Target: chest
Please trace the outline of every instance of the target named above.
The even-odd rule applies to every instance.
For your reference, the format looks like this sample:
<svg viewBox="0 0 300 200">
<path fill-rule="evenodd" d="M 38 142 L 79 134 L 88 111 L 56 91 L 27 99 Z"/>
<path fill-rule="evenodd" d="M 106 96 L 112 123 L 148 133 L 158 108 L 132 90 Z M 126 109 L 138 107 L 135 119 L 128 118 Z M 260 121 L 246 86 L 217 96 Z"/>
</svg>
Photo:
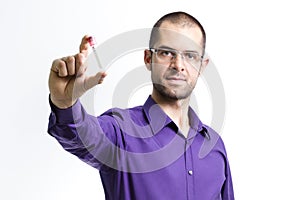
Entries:
<svg viewBox="0 0 300 200">
<path fill-rule="evenodd" d="M 130 151 L 136 150 L 137 146 L 144 149 L 142 150 L 135 159 L 131 159 L 127 162 L 131 169 L 139 173 L 131 173 L 130 178 L 137 192 L 142 191 L 153 199 L 162 199 L 162 198 L 154 195 L 159 194 L 167 195 L 163 199 L 194 199 L 186 196 L 193 197 L 205 197 L 206 194 L 208 199 L 212 198 L 211 195 L 216 196 L 220 193 L 226 176 L 225 175 L 226 161 L 222 152 L 214 149 L 207 155 L 204 158 L 199 156 L 203 139 L 195 137 L 193 140 L 186 140 L 179 136 L 172 138 L 169 142 L 161 141 L 157 138 L 154 140 L 145 141 L 133 148 L 129 148 Z"/>
</svg>

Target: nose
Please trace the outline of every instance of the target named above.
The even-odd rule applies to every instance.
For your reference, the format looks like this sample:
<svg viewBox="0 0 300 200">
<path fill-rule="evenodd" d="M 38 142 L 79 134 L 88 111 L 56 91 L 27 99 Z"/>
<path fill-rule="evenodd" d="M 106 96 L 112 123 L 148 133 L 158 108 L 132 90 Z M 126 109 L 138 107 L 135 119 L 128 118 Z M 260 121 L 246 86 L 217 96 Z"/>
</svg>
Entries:
<svg viewBox="0 0 300 200">
<path fill-rule="evenodd" d="M 182 59 L 184 59 L 182 55 L 180 54 L 175 54 L 177 55 L 173 57 L 172 60 L 171 65 L 172 69 L 173 69 L 179 72 L 181 71 L 185 71 L 184 60 Z"/>
</svg>

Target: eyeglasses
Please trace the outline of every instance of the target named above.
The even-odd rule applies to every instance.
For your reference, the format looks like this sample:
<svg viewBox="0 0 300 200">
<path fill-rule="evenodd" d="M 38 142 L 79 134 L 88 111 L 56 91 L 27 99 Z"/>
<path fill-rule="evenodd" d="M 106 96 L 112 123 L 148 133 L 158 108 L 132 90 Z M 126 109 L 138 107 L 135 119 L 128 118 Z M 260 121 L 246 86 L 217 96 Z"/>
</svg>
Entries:
<svg viewBox="0 0 300 200">
<path fill-rule="evenodd" d="M 180 55 L 183 60 L 192 65 L 195 67 L 197 66 L 201 67 L 200 66 L 199 64 L 201 63 L 203 56 L 201 56 L 198 52 L 190 51 L 179 51 L 174 49 L 164 48 L 150 48 L 150 51 L 156 54 L 157 59 L 158 59 L 163 62 L 168 63 L 169 63 L 179 55 Z"/>
</svg>

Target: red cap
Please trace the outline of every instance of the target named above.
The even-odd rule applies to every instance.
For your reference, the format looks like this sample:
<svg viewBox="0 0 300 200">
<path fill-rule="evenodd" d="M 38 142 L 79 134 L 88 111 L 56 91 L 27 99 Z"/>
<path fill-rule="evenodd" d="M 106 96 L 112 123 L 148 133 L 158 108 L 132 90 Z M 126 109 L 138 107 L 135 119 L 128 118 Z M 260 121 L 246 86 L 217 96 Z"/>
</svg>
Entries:
<svg viewBox="0 0 300 200">
<path fill-rule="evenodd" d="M 94 37 L 90 36 L 88 39 L 89 45 L 93 47 L 96 43 L 95 44 L 95 40 Z"/>
</svg>

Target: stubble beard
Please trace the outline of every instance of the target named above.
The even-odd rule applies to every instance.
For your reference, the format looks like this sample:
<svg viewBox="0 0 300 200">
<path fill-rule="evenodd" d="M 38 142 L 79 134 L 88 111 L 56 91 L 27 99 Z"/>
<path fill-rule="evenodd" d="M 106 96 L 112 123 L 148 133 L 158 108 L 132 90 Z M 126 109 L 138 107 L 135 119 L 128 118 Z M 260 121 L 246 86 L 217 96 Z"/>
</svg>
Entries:
<svg viewBox="0 0 300 200">
<path fill-rule="evenodd" d="M 167 87 L 161 84 L 157 83 L 153 83 L 153 86 L 154 88 L 161 96 L 170 100 L 181 100 L 189 98 L 193 90 L 194 89 L 190 86 L 187 88 L 179 90 L 175 90 Z"/>
</svg>

